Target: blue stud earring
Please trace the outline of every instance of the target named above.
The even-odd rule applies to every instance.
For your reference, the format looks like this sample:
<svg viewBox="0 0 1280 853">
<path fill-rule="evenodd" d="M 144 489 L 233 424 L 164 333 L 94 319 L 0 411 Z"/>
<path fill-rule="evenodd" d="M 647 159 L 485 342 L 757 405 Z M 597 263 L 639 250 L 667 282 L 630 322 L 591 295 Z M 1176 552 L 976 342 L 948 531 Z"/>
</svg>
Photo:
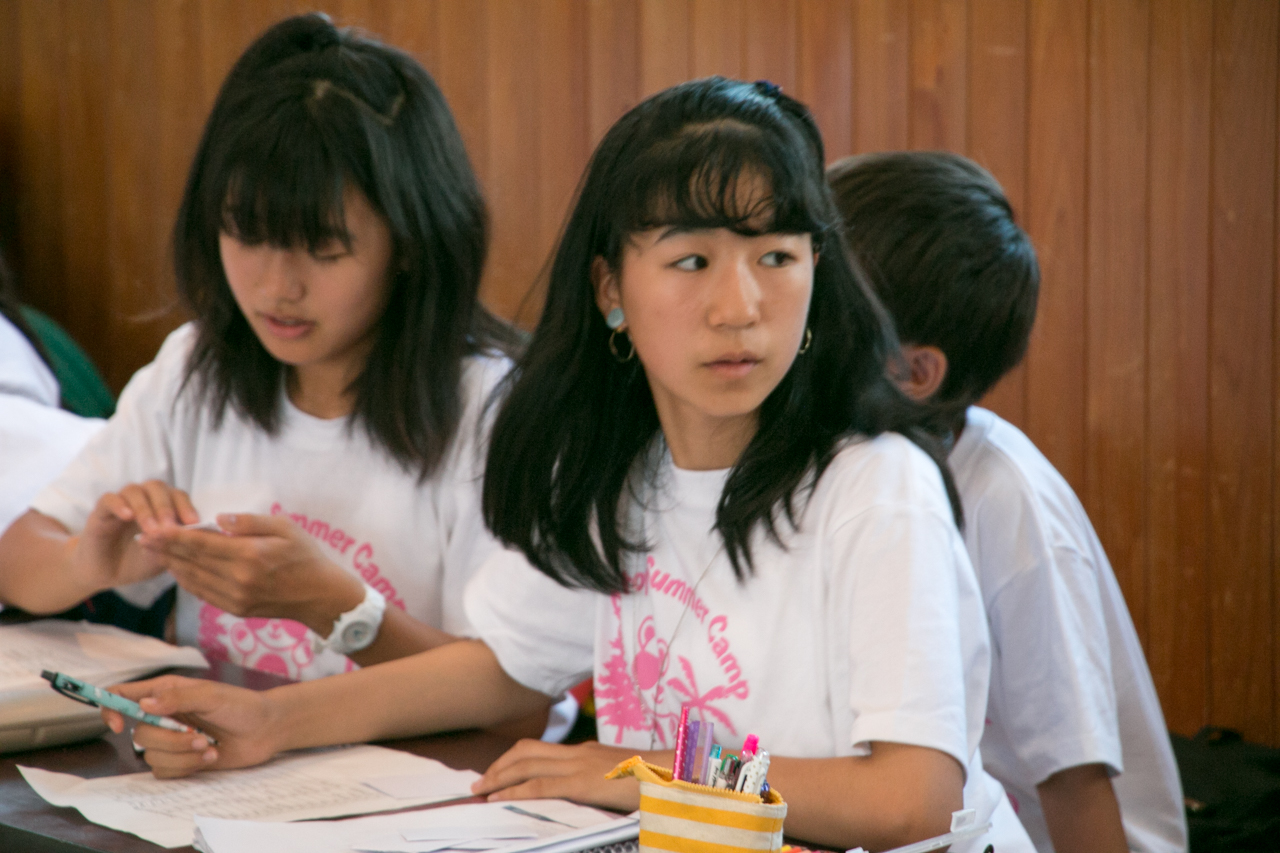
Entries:
<svg viewBox="0 0 1280 853">
<path fill-rule="evenodd" d="M 624 324 L 625 318 L 623 310 L 619 307 L 614 307 L 608 313 L 605 319 L 606 324 L 609 329 L 616 331 Z"/>
</svg>

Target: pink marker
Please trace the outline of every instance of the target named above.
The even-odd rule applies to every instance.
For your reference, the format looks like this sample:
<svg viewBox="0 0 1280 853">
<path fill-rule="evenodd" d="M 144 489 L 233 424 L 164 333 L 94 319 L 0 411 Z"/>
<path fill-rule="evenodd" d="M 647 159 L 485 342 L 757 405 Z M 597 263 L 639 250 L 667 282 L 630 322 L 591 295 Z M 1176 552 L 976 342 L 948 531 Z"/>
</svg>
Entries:
<svg viewBox="0 0 1280 853">
<path fill-rule="evenodd" d="M 745 739 L 740 754 L 741 759 L 744 764 L 752 758 L 758 749 L 758 737 L 753 734 L 748 734 Z"/>
<path fill-rule="evenodd" d="M 681 780 L 687 752 L 687 733 L 689 710 L 688 705 L 682 705 L 678 725 L 676 732 L 675 751 L 672 772 L 674 780 Z"/>
</svg>

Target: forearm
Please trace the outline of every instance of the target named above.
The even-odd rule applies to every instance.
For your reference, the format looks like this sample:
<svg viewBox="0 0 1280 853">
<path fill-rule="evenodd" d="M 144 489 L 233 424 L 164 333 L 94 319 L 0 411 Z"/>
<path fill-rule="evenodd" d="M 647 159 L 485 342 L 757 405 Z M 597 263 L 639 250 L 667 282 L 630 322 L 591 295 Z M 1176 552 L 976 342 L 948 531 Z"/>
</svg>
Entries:
<svg viewBox="0 0 1280 853">
<path fill-rule="evenodd" d="M 395 738 L 459 729 L 492 726 L 546 706 L 547 696 L 524 687 L 507 676 L 488 647 L 476 639 L 450 643 L 430 651 L 340 675 L 273 689 L 268 695 L 277 712 L 280 750 Z"/>
<path fill-rule="evenodd" d="M 418 620 L 396 607 L 388 605 L 374 641 L 365 649 L 351 655 L 352 660 L 364 667 L 418 654 L 456 641 L 460 638 Z"/>
<path fill-rule="evenodd" d="M 1100 763 L 1072 767 L 1054 774 L 1036 787 L 1051 839 L 1057 853 L 1125 853 L 1128 849 L 1119 806 L 1106 767 Z"/>
<path fill-rule="evenodd" d="M 31 509 L 14 521 L 0 539 L 0 602 L 38 614 L 55 613 L 73 606 L 105 588 L 79 576 L 75 570 L 72 556 L 76 540 L 65 527 L 53 519 Z"/>
<path fill-rule="evenodd" d="M 788 802 L 786 834 L 812 843 L 843 849 L 858 846 L 874 849 L 891 848 L 948 832 L 951 812 L 963 808 L 963 772 L 959 764 L 948 755 L 928 748 L 875 742 L 870 756 L 821 759 L 772 758 L 768 776 L 770 785 L 778 790 Z"/>
</svg>

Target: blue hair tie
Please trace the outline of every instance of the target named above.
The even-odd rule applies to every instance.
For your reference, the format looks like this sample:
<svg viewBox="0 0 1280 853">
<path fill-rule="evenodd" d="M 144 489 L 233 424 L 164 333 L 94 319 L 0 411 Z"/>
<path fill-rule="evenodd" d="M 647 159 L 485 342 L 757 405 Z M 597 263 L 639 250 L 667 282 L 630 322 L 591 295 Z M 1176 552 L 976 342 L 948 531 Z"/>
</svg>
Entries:
<svg viewBox="0 0 1280 853">
<path fill-rule="evenodd" d="M 763 94 L 775 98 L 781 94 L 782 90 L 778 85 L 768 80 L 762 79 L 754 82 L 754 87 Z"/>
</svg>

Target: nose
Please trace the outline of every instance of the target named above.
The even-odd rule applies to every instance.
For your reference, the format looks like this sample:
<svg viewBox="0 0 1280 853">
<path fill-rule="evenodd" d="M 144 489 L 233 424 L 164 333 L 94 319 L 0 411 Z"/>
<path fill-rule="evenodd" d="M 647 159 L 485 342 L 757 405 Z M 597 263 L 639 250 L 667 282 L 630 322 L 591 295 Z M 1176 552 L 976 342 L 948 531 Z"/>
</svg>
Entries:
<svg viewBox="0 0 1280 853">
<path fill-rule="evenodd" d="M 711 325 L 715 327 L 744 328 L 756 324 L 760 318 L 761 287 L 748 259 L 742 258 L 724 264 L 713 278 L 708 318 Z"/>
<path fill-rule="evenodd" d="M 306 284 L 297 250 L 273 247 L 268 250 L 259 280 L 259 286 L 273 298 L 281 302 L 290 303 L 300 301 L 306 294 Z"/>
</svg>

